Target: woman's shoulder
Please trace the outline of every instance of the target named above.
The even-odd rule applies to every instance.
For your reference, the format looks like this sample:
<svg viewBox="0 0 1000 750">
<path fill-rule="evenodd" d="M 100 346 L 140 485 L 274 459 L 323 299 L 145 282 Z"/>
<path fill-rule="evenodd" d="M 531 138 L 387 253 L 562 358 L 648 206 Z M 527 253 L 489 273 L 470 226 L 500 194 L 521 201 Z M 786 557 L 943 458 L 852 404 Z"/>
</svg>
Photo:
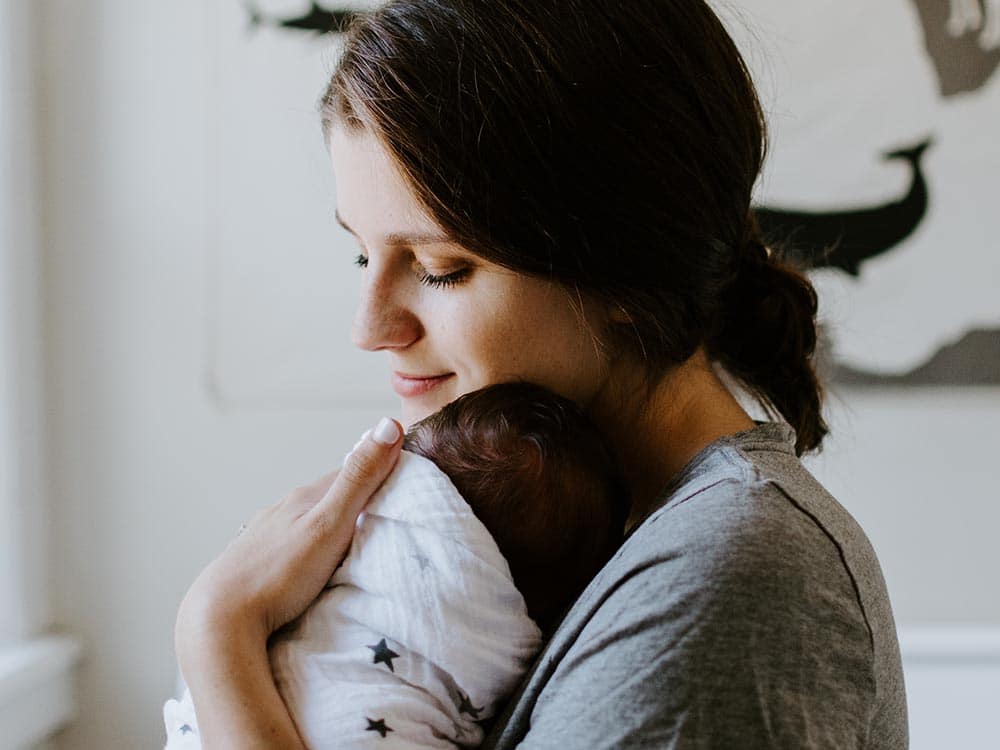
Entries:
<svg viewBox="0 0 1000 750">
<path fill-rule="evenodd" d="M 810 546 L 861 558 L 874 555 L 865 533 L 849 513 L 806 469 L 794 452 L 795 432 L 785 423 L 759 423 L 756 428 L 719 439 L 697 454 L 661 494 L 655 507 L 628 537 L 620 552 L 625 555 L 669 555 L 695 553 L 702 545 L 713 556 L 746 555 L 755 551 L 766 557 L 791 551 L 789 547 L 808 540 Z"/>
<path fill-rule="evenodd" d="M 905 743 L 905 706 L 894 626 L 878 563 L 860 527 L 796 459 L 791 428 L 769 423 L 718 441 L 701 452 L 663 493 L 661 504 L 631 534 L 566 615 L 488 747 L 504 748 L 526 739 L 522 747 L 545 746 L 546 738 L 575 734 L 586 747 L 665 746 L 682 738 L 711 739 L 710 746 L 762 746 L 778 732 L 788 746 L 805 745 L 812 730 L 829 734 L 832 746 L 864 746 L 873 737 L 888 738 L 872 746 L 898 747 Z M 633 715 L 634 721 L 609 724 L 606 716 Z"/>
<path fill-rule="evenodd" d="M 864 531 L 846 509 L 812 475 L 794 453 L 795 432 L 783 423 L 760 423 L 756 428 L 720 439 L 698 454 L 662 494 L 658 507 L 629 535 L 606 574 L 613 576 L 631 576 L 630 571 L 663 566 L 652 580 L 675 590 L 679 580 L 717 596 L 780 595 L 785 603 L 796 601 L 811 607 L 837 593 L 845 613 L 858 614 L 865 624 L 873 644 L 891 614 L 880 564 Z"/>
</svg>

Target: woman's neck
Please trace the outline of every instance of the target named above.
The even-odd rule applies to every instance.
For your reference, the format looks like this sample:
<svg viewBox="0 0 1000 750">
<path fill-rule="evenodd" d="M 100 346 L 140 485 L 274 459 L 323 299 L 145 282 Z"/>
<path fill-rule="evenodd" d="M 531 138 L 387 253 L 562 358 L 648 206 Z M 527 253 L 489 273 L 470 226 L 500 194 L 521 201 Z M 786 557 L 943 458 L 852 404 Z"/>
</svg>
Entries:
<svg viewBox="0 0 1000 750">
<path fill-rule="evenodd" d="M 670 371 L 656 386 L 649 399 L 637 369 L 614 372 L 599 403 L 593 404 L 593 416 L 617 448 L 632 495 L 632 504 L 627 525 L 629 530 L 652 509 L 661 491 L 702 449 L 719 438 L 752 428 L 754 422 L 718 377 L 702 350 L 698 350 L 690 359 Z"/>
</svg>

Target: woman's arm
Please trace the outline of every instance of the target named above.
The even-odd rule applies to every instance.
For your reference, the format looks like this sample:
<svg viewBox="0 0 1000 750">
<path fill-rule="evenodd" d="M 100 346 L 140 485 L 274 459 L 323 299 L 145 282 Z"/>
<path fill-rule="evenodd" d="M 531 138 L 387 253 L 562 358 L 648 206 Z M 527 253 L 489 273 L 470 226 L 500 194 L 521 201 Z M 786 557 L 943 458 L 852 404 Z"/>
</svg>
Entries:
<svg viewBox="0 0 1000 750">
<path fill-rule="evenodd" d="M 241 632 L 239 627 L 226 627 L 218 624 L 206 627 L 201 636 L 190 635 L 185 637 L 189 645 L 181 664 L 196 709 L 203 748 L 238 748 L 243 749 L 286 748 L 290 750 L 306 749 L 272 680 L 265 640 Z"/>
<path fill-rule="evenodd" d="M 304 747 L 272 680 L 266 647 L 270 633 L 301 614 L 319 593 L 348 550 L 359 513 L 390 472 L 398 458 L 402 432 L 395 420 L 385 420 L 353 450 L 342 469 L 294 491 L 272 507 L 257 514 L 246 529 L 201 573 L 181 603 L 175 629 L 175 643 L 180 668 L 192 694 L 204 748 L 299 748 Z"/>
</svg>

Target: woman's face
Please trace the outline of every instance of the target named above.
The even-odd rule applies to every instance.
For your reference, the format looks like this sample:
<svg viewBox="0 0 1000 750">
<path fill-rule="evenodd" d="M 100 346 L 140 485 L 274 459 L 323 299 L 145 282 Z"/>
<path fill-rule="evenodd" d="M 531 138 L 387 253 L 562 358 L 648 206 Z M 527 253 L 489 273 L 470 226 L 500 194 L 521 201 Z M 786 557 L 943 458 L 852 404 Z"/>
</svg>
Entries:
<svg viewBox="0 0 1000 750">
<path fill-rule="evenodd" d="M 337 186 L 337 216 L 358 241 L 360 300 L 352 328 L 352 343 L 365 350 L 386 352 L 390 383 L 402 400 L 402 421 L 407 426 L 434 412 L 461 395 L 487 385 L 517 379 L 542 385 L 589 408 L 602 392 L 608 377 L 607 357 L 591 333 L 603 330 L 607 322 L 600 306 L 584 302 L 585 324 L 564 286 L 518 273 L 488 262 L 448 240 L 425 214 L 384 149 L 373 136 L 334 126 L 330 145 Z"/>
</svg>

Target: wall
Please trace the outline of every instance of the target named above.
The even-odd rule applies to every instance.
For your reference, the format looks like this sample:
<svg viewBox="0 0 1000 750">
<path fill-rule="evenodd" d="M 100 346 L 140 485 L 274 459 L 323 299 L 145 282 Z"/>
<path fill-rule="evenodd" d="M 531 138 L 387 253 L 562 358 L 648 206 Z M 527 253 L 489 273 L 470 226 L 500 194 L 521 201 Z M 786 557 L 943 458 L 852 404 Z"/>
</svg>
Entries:
<svg viewBox="0 0 1000 750">
<path fill-rule="evenodd" d="M 1000 388 L 924 388 L 898 391 L 883 389 L 833 392 L 828 409 L 833 435 L 823 453 L 808 462 L 812 470 L 855 516 L 869 534 L 881 560 L 899 625 L 956 623 L 1000 625 L 1000 598 L 995 593 L 1000 554 L 994 540 L 1000 521 L 1000 471 L 996 461 L 997 427 L 1000 423 Z"/>
<path fill-rule="evenodd" d="M 40 324 L 41 302 L 37 196 L 37 149 L 35 145 L 36 98 L 36 59 L 31 8 L 6 0 L 0 0 L 0 600 L 6 604 L 0 612 L 0 646 L 32 635 L 49 619 L 47 581 L 48 550 L 45 545 L 47 504 L 44 487 Z"/>
<path fill-rule="evenodd" d="M 52 0 L 38 4 L 43 37 L 42 139 L 44 155 L 45 329 L 51 478 L 57 625 L 81 636 L 87 653 L 81 673 L 81 719 L 60 738 L 61 747 L 77 750 L 155 746 L 163 738 L 161 703 L 174 692 L 173 622 L 178 602 L 197 573 L 254 510 L 335 466 L 360 433 L 375 422 L 383 409 L 228 410 L 214 397 L 206 365 L 209 340 L 208 173 L 211 50 L 207 42 L 212 18 L 201 0 L 153 2 Z"/>
<path fill-rule="evenodd" d="M 251 406 L 220 401 L 210 369 L 213 267 L 210 243 L 219 199 L 211 190 L 214 35 L 212 16 L 201 1 L 49 0 L 37 4 L 42 34 L 41 140 L 43 144 L 45 337 L 53 523 L 55 619 L 58 626 L 82 636 L 87 654 L 81 673 L 82 719 L 59 739 L 59 747 L 77 749 L 154 746 L 162 739 L 161 705 L 174 688 L 172 625 L 177 604 L 197 572 L 255 509 L 334 466 L 358 434 L 394 404 L 369 400 L 365 408 Z M 1000 414 L 999 391 L 882 391 L 844 391 L 832 408 L 837 436 L 815 469 L 866 526 L 882 559 L 900 623 L 973 622 L 1000 625 L 1000 607 L 992 574 L 1000 565 L 991 532 L 1000 525 L 1000 481 L 990 449 Z M 332 337 L 318 346 L 347 346 Z M 265 152 L 288 144 L 259 143 Z"/>
</svg>

